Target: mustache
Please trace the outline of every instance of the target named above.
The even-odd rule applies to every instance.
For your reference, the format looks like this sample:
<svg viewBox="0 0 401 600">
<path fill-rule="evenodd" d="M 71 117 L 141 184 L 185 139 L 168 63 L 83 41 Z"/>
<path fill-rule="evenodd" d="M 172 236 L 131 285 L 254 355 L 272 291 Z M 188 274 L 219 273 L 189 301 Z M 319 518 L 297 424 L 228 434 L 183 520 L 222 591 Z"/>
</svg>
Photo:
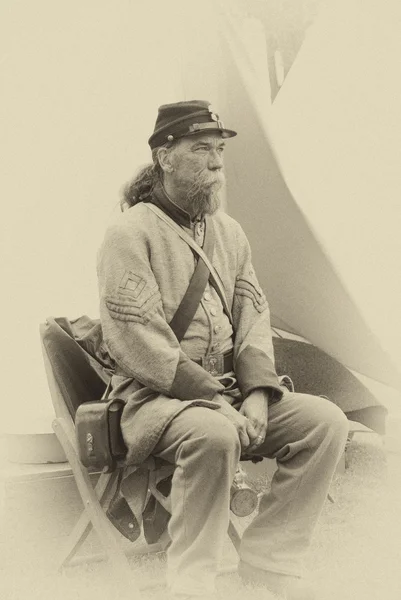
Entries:
<svg viewBox="0 0 401 600">
<path fill-rule="evenodd" d="M 209 188 L 213 188 L 213 191 L 216 192 L 225 184 L 225 176 L 222 170 L 218 170 L 212 171 L 202 170 L 197 173 L 188 192 L 189 197 L 195 196 L 200 193 L 205 192 Z"/>
</svg>

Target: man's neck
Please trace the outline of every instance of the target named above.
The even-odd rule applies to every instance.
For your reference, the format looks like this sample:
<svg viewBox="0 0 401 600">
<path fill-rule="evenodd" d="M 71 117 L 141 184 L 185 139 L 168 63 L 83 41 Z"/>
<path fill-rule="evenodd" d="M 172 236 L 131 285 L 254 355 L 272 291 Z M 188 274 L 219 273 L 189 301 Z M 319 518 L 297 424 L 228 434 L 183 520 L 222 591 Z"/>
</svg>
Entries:
<svg viewBox="0 0 401 600">
<path fill-rule="evenodd" d="M 169 197 L 164 187 L 161 182 L 153 189 L 152 198 L 152 202 L 161 208 L 165 212 L 174 220 L 179 224 L 186 227 L 191 227 L 192 220 L 189 214 Z"/>
<path fill-rule="evenodd" d="M 179 208 L 189 214 L 191 220 L 194 219 L 194 215 L 190 212 L 187 201 L 186 191 L 180 188 L 173 184 L 167 177 L 163 183 L 164 190 L 169 200 Z"/>
</svg>

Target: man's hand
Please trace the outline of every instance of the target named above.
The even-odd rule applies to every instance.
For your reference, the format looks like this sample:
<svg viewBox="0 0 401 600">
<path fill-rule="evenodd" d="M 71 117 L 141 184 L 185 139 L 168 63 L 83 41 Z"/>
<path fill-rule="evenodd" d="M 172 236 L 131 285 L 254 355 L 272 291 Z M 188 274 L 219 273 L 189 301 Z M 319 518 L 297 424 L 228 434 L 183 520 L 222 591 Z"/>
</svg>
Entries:
<svg viewBox="0 0 401 600">
<path fill-rule="evenodd" d="M 246 451 L 255 452 L 259 446 L 263 443 L 266 435 L 268 423 L 268 397 L 267 392 L 261 389 L 257 389 L 250 393 L 244 401 L 240 409 L 240 414 L 245 416 L 252 427 L 247 429 L 250 441 L 250 444 Z"/>
<path fill-rule="evenodd" d="M 252 424 L 247 418 L 229 404 L 222 395 L 216 394 L 212 400 L 219 405 L 219 412 L 229 419 L 234 425 L 238 433 L 242 451 L 248 450 L 251 440 L 258 436 Z"/>
</svg>

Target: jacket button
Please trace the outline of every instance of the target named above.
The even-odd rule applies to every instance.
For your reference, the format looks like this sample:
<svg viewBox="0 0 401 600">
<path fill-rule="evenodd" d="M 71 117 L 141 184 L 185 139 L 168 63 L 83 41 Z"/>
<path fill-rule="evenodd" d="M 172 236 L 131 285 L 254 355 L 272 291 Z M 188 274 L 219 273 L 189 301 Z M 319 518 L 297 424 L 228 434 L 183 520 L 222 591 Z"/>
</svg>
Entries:
<svg viewBox="0 0 401 600">
<path fill-rule="evenodd" d="M 212 298 L 211 294 L 208 292 L 207 291 L 204 295 L 204 299 L 207 301 L 210 301 Z"/>
<path fill-rule="evenodd" d="M 216 334 L 219 333 L 222 328 L 220 325 L 216 325 L 214 328 L 214 331 Z"/>
<path fill-rule="evenodd" d="M 211 307 L 210 312 L 212 316 L 216 316 L 217 314 L 217 310 L 216 308 L 212 308 Z"/>
</svg>

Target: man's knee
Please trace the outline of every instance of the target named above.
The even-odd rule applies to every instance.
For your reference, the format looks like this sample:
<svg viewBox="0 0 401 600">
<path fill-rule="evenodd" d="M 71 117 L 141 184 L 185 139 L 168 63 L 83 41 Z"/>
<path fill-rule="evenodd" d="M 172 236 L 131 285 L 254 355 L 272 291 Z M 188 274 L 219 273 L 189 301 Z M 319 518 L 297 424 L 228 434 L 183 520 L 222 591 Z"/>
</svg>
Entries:
<svg viewBox="0 0 401 600">
<path fill-rule="evenodd" d="M 326 417 L 328 426 L 330 430 L 339 435 L 346 438 L 348 434 L 349 430 L 349 423 L 347 418 L 343 411 L 335 404 L 327 400 L 326 411 Z"/>
<path fill-rule="evenodd" d="M 207 433 L 205 440 L 205 453 L 219 456 L 223 455 L 238 456 L 239 461 L 240 449 L 240 444 L 238 432 L 232 423 L 224 416 L 212 411 L 212 418 L 209 419 Z"/>
<path fill-rule="evenodd" d="M 349 423 L 347 418 L 343 411 L 334 403 L 324 398 L 319 399 L 319 407 L 315 414 L 315 420 L 322 432 L 322 436 L 327 440 L 327 438 L 331 439 L 334 444 L 345 445 L 349 429 Z"/>
<path fill-rule="evenodd" d="M 202 407 L 191 407 L 179 415 L 179 434 L 179 455 L 184 456 L 190 454 L 198 459 L 209 463 L 214 460 L 219 460 L 224 457 L 230 457 L 233 461 L 238 461 L 240 456 L 240 443 L 238 433 L 233 424 L 224 416 L 217 411 Z"/>
</svg>

